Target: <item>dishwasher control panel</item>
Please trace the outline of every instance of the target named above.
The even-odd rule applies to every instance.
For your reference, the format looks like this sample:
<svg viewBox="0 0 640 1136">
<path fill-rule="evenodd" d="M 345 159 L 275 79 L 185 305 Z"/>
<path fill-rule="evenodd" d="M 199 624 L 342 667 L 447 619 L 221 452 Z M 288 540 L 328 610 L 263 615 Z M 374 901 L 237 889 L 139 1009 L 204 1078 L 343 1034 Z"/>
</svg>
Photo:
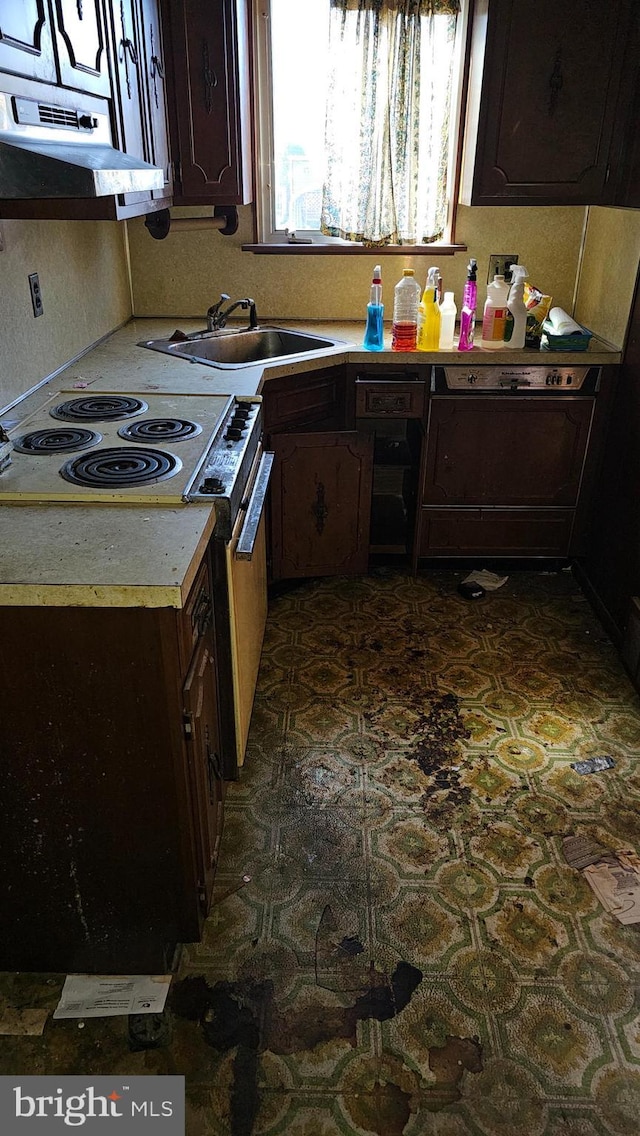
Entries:
<svg viewBox="0 0 640 1136">
<path fill-rule="evenodd" d="M 574 366 L 564 367 L 549 365 L 520 365 L 500 364 L 496 365 L 474 364 L 462 365 L 456 364 L 447 366 L 435 365 L 432 372 L 431 389 L 433 393 L 462 392 L 466 393 L 501 392 L 537 392 L 565 394 L 594 394 L 599 389 L 600 368 L 593 366 Z"/>
</svg>

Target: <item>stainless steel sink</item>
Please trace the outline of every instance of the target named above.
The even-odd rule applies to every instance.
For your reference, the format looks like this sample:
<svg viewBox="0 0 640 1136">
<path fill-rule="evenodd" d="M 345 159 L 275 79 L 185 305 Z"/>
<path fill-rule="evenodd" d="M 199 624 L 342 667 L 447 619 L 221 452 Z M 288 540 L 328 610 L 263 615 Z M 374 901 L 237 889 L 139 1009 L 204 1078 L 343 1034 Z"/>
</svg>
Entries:
<svg viewBox="0 0 640 1136">
<path fill-rule="evenodd" d="M 240 368 L 255 363 L 285 359 L 295 356 L 302 356 L 339 345 L 344 341 L 278 327 L 260 327 L 246 330 L 224 329 L 219 331 L 198 333 L 191 337 L 142 341 L 138 345 L 174 356 L 224 369 Z"/>
</svg>

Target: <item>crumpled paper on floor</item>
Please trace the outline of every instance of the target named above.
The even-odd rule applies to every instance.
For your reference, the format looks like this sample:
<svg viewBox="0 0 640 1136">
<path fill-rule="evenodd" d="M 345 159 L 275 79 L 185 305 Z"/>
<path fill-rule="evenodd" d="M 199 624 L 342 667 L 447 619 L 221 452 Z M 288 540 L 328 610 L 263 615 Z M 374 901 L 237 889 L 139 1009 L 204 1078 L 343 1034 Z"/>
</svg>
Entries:
<svg viewBox="0 0 640 1136">
<path fill-rule="evenodd" d="M 600 901 L 603 907 L 625 925 L 640 923 L 640 859 L 632 850 L 607 855 L 594 864 L 588 866 L 583 869 L 583 875 Z"/>
<path fill-rule="evenodd" d="M 465 583 L 477 583 L 486 590 L 490 591 L 498 589 L 506 583 L 508 576 L 501 577 L 494 573 L 485 569 L 472 571 L 462 582 Z"/>
</svg>

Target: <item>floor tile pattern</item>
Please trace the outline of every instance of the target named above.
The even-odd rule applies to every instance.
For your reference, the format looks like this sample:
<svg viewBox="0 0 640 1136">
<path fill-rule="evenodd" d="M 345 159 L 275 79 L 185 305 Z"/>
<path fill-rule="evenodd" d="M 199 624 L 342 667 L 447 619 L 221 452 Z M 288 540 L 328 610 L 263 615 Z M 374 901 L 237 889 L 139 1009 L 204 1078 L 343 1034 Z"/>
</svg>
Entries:
<svg viewBox="0 0 640 1136">
<path fill-rule="evenodd" d="M 60 1023 L 37 1039 L 0 1038 L 0 1072 L 186 1073 L 189 1136 L 639 1136 L 640 1129 L 640 927 L 624 927 L 603 911 L 581 874 L 566 864 L 561 843 L 567 834 L 589 835 L 610 849 L 640 848 L 640 705 L 613 649 L 569 573 L 514 572 L 502 589 L 468 602 L 455 592 L 461 573 L 380 569 L 363 578 L 302 581 L 272 598 L 245 768 L 227 794 L 224 837 L 212 908 L 202 942 L 185 946 L 170 1002 L 171 1043 L 131 1053 L 124 1020 Z M 614 757 L 614 769 L 581 777 L 570 762 L 603 753 Z M 29 1004 L 54 1005 L 60 986 L 31 980 Z M 16 1000 L 20 976 L 4 976 L 0 997 Z"/>
</svg>

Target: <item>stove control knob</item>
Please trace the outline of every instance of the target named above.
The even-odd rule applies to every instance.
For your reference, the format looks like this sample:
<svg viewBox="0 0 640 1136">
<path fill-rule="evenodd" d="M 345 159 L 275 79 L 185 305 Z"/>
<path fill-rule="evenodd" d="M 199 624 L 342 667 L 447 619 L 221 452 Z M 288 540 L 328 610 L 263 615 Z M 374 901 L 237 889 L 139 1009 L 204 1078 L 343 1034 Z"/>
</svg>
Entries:
<svg viewBox="0 0 640 1136">
<path fill-rule="evenodd" d="M 233 416 L 234 420 L 242 421 L 246 421 L 250 417 L 251 411 L 247 408 L 238 408 L 234 410 Z"/>
<path fill-rule="evenodd" d="M 205 494 L 218 494 L 224 492 L 224 483 L 221 478 L 213 476 L 207 476 L 203 481 L 199 487 L 199 492 Z"/>
<path fill-rule="evenodd" d="M 225 440 L 238 440 L 242 438 L 245 432 L 241 429 L 237 427 L 229 426 L 225 435 Z"/>
</svg>

